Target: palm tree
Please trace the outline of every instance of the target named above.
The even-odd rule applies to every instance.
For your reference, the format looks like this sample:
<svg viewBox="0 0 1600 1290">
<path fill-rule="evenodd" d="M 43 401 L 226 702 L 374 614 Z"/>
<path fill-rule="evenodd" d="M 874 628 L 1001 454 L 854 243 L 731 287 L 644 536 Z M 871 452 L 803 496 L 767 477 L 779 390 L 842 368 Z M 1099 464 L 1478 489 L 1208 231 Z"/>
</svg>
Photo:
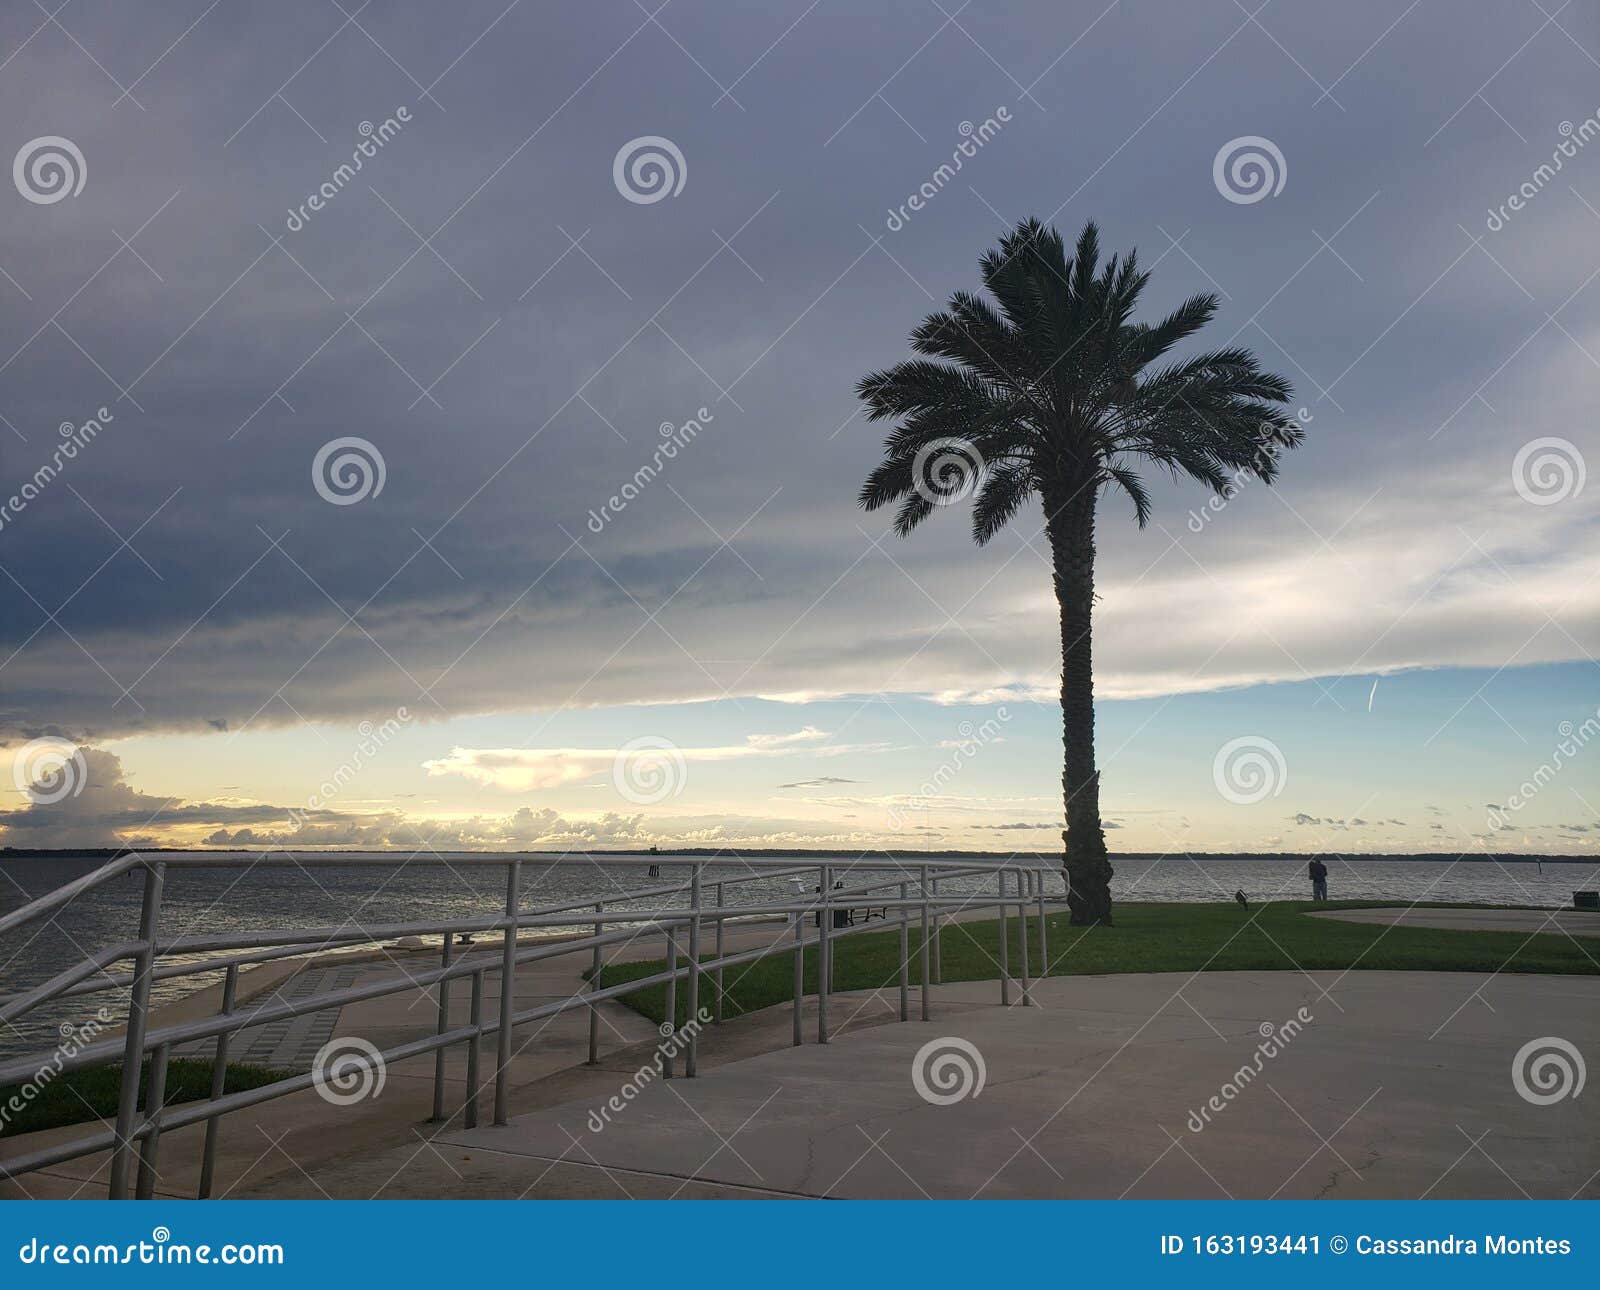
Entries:
<svg viewBox="0 0 1600 1290">
<path fill-rule="evenodd" d="M 898 501 L 894 530 L 903 537 L 942 505 L 976 491 L 971 532 L 983 546 L 1036 494 L 1042 505 L 1060 617 L 1066 867 L 1072 923 L 1111 923 L 1110 866 L 1099 807 L 1099 776 L 1095 761 L 1091 631 L 1097 503 L 1103 490 L 1115 487 L 1130 497 L 1140 527 L 1150 518 L 1150 497 L 1136 467 L 1143 460 L 1229 496 L 1249 476 L 1272 482 L 1280 453 L 1304 439 L 1300 422 L 1283 410 L 1292 388 L 1279 376 L 1263 371 L 1248 349 L 1228 348 L 1150 367 L 1212 319 L 1219 305 L 1215 295 L 1195 295 L 1154 326 L 1133 321 L 1134 309 L 1150 275 L 1138 268 L 1135 251 L 1100 266 L 1097 228 L 1087 223 L 1069 260 L 1060 233 L 1032 219 L 1020 224 L 980 261 L 983 282 L 994 301 L 960 291 L 912 332 L 911 347 L 920 357 L 866 376 L 857 387 L 872 420 L 894 420 L 882 460 L 863 485 L 858 501 L 868 512 Z"/>
</svg>

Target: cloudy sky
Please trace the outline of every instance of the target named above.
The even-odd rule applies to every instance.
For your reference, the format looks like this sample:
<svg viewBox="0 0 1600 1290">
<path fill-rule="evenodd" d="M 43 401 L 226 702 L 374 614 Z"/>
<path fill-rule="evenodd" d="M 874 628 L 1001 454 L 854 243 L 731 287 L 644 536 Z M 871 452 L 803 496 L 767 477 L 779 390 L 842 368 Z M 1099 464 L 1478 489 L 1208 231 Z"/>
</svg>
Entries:
<svg viewBox="0 0 1600 1290">
<path fill-rule="evenodd" d="M 903 542 L 853 503 L 881 442 L 852 397 L 856 378 L 905 356 L 907 331 L 952 290 L 977 286 L 976 259 L 1011 222 L 1038 215 L 1073 235 L 1087 218 L 1154 268 L 1152 311 L 1204 290 L 1222 297 L 1211 342 L 1245 344 L 1291 381 L 1307 437 L 1278 482 L 1219 503 L 1158 479 L 1149 529 L 1111 498 L 1102 525 L 1097 637 L 1103 799 L 1115 849 L 1594 852 L 1600 831 L 1597 523 L 1600 332 L 1600 21 L 1591 5 L 1401 3 L 1196 0 L 598 3 L 176 0 L 157 6 L 55 1 L 0 10 L 0 152 L 17 160 L 0 196 L 0 736 L 15 773 L 0 777 L 0 839 L 14 847 L 162 843 L 475 846 L 702 844 L 1052 848 L 1061 825 L 1055 612 L 1036 508 L 979 552 L 958 505 Z"/>
</svg>

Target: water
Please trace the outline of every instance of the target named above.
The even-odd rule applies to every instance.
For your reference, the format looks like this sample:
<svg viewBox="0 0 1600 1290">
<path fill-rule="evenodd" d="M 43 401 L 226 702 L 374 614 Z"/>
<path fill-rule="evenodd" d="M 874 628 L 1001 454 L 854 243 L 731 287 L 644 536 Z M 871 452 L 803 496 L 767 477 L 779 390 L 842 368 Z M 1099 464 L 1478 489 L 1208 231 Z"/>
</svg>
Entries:
<svg viewBox="0 0 1600 1290">
<path fill-rule="evenodd" d="M 504 901 L 504 871 L 495 866 L 414 865 L 347 869 L 278 867 L 235 870 L 169 869 L 163 902 L 162 933 L 172 935 L 353 923 L 359 926 L 491 916 Z M 1566 907 L 1574 888 L 1596 886 L 1596 866 L 1508 861 L 1440 862 L 1378 858 L 1328 862 L 1332 898 Z M 0 997 L 44 981 L 98 948 L 136 935 L 143 878 L 130 873 L 73 901 L 48 922 L 29 925 L 0 939 Z M 1309 898 L 1305 860 L 1222 857 L 1115 857 L 1117 899 L 1169 902 L 1227 900 L 1240 888 L 1253 900 Z M 620 893 L 650 883 L 642 869 L 603 861 L 558 865 L 530 856 L 523 864 L 524 907 L 605 898 L 612 907 L 627 907 Z M 0 859 L 0 915 L 101 866 L 102 858 Z M 115 992 L 58 1002 L 0 1030 L 0 1055 L 50 1047 L 62 1021 L 84 1022 L 105 1002 L 120 1016 L 120 998 Z M 729 888 L 728 903 L 753 904 L 789 897 L 794 889 L 787 879 L 760 878 Z M 169 1001 L 216 977 L 157 982 L 152 993 L 158 1002 Z M 708 863 L 704 881 L 751 877 L 751 869 L 735 861 Z M 662 857 L 662 884 L 688 877 L 684 861 Z M 649 905 L 686 903 L 682 897 Z"/>
</svg>

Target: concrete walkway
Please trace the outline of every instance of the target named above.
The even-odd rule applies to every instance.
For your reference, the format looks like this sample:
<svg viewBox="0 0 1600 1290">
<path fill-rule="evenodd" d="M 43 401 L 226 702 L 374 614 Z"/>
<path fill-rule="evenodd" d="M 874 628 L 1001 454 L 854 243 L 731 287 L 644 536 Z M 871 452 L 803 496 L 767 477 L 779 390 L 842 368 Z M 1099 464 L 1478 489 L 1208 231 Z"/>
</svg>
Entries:
<svg viewBox="0 0 1600 1290">
<path fill-rule="evenodd" d="M 1316 911 L 1309 916 L 1364 924 L 1466 930 L 1480 930 L 1531 933 L 1567 933 L 1579 936 L 1600 937 L 1600 911 L 1568 909 L 1554 910 L 1394 907 Z"/>
<path fill-rule="evenodd" d="M 693 1081 L 653 1082 L 595 1132 L 596 1097 L 520 1117 L 507 1127 L 443 1133 L 435 1142 L 473 1162 L 492 1155 L 502 1171 L 524 1161 L 524 1185 L 559 1163 L 605 1174 L 614 1195 L 659 1194 L 659 1188 L 712 1185 L 787 1195 L 847 1197 L 1572 1197 L 1600 1198 L 1600 1101 L 1591 1096 L 1535 1106 L 1517 1093 L 1512 1059 L 1528 1039 L 1561 1035 L 1593 1060 L 1600 1056 L 1600 978 L 1431 973 L 1240 973 L 1052 978 L 1037 989 L 1041 1008 L 997 1008 L 993 982 L 943 987 L 936 1021 L 884 1026 L 724 1065 Z M 981 1094 L 946 1105 L 929 1104 L 913 1084 L 919 1049 L 953 1037 L 973 1046 L 986 1072 Z M 1265 1027 L 1281 1028 L 1303 1008 L 1313 1019 L 1254 1070 Z M 1221 1109 L 1198 1116 L 1214 1095 Z"/>
</svg>

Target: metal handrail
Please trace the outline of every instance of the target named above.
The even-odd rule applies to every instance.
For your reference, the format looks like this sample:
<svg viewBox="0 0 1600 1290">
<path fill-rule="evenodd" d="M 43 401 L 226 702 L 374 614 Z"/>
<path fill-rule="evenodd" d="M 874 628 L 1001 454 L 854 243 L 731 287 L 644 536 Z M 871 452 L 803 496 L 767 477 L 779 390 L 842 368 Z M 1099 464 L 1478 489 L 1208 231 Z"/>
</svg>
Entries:
<svg viewBox="0 0 1600 1290">
<path fill-rule="evenodd" d="M 296 944 L 277 937 L 274 948 L 255 953 L 233 955 L 197 964 L 178 964 L 155 970 L 152 979 L 158 981 L 222 970 L 233 965 L 248 965 L 336 949 L 358 947 L 394 936 L 438 934 L 445 925 L 414 931 L 419 923 L 381 928 L 365 926 L 337 936 Z M 0 933 L 32 920 L 84 892 L 145 863 L 143 856 L 123 856 L 0 919 Z M 28 993 L 29 1008 L 53 998 L 76 997 L 131 985 L 132 974 L 104 974 L 104 979 L 60 988 L 55 977 Z M 810 872 L 809 866 L 793 866 L 772 872 L 736 875 L 718 880 L 728 886 Z M 678 883 L 628 891 L 615 898 L 633 900 L 688 891 L 690 883 Z M 182 857 L 184 867 L 220 867 L 246 853 L 205 853 L 208 864 L 191 855 Z M 595 902 L 590 899 L 539 906 L 527 913 L 542 914 L 588 910 Z M 106 952 L 98 956 L 100 970 L 121 959 L 133 957 L 142 943 L 125 942 L 118 953 Z M 447 924 L 452 932 L 498 929 L 505 920 L 496 918 L 484 926 L 471 926 L 458 920 Z M 203 946 L 158 944 L 158 952 L 195 952 Z M 11 996 L 0 1002 L 0 1021 L 15 1016 L 6 1009 L 24 996 Z M 351 863 L 379 863 L 376 857 L 352 856 Z M 415 862 L 416 857 L 389 860 L 391 866 Z M 460 858 L 444 854 L 437 858 L 460 864 Z M 58 987 L 38 997 L 31 996 L 53 985 Z M 482 862 L 482 853 L 467 853 Z M 179 856 L 163 860 L 170 865 Z M 93 975 L 94 967 L 81 975 Z M 78 972 L 82 964 L 68 972 Z"/>
<path fill-rule="evenodd" d="M 923 1019 L 930 1017 L 930 966 L 943 918 L 956 909 L 995 908 L 1001 921 L 1001 1002 L 1010 1003 L 1007 911 L 1022 920 L 1021 1002 L 1031 1004 L 1026 925 L 1035 906 L 1043 951 L 1046 907 L 1063 898 L 1046 894 L 1041 862 L 863 856 L 856 861 L 795 864 L 792 858 L 739 857 L 749 873 L 714 878 L 712 903 L 704 899 L 705 868 L 715 857 L 672 858 L 665 862 L 689 868 L 689 880 L 523 910 L 520 900 L 523 864 L 595 863 L 589 856 L 453 853 L 405 857 L 385 852 L 141 854 L 122 856 L 0 919 L 0 933 L 20 927 L 128 871 L 144 870 L 145 887 L 138 938 L 111 945 L 34 987 L 0 1002 L 0 1020 L 12 1021 L 54 999 L 127 988 L 127 1023 L 124 1034 L 64 1052 L 0 1061 L 0 1084 L 37 1075 L 45 1063 L 57 1074 L 123 1060 L 117 1125 L 0 1161 L 0 1176 L 12 1176 L 111 1148 L 110 1195 L 124 1197 L 137 1162 L 136 1194 L 150 1196 L 162 1133 L 203 1121 L 208 1125 L 199 1195 L 209 1195 L 220 1117 L 313 1086 L 322 1077 L 315 1069 L 237 1094 L 224 1093 L 229 1041 L 245 1029 L 412 990 L 439 988 L 438 1024 L 435 1034 L 394 1046 L 372 1060 L 385 1063 L 435 1053 L 435 1115 L 444 1119 L 444 1052 L 455 1044 L 467 1045 L 468 1091 L 462 1111 L 468 1128 L 477 1123 L 479 1053 L 484 1036 L 496 1035 L 499 1047 L 494 1083 L 495 1123 L 507 1122 L 512 1028 L 573 1010 L 589 1010 L 591 1063 L 597 1060 L 598 1004 L 657 985 L 667 985 L 667 1021 L 675 1021 L 677 982 L 687 981 L 689 1017 L 697 1017 L 700 983 L 710 972 L 717 989 L 716 1021 L 721 1022 L 722 970 L 776 955 L 794 955 L 794 1033 L 799 1044 L 803 957 L 808 948 L 819 951 L 818 1042 L 829 1041 L 827 1003 L 832 984 L 833 940 L 874 930 L 869 924 L 834 927 L 834 911 L 866 903 L 885 911 L 885 926 L 901 929 L 901 1020 L 908 1019 L 909 928 L 919 912 Z M 500 915 L 350 927 L 304 928 L 162 938 L 159 921 L 167 868 L 251 868 L 262 864 L 312 866 L 496 865 L 506 870 L 506 902 Z M 240 966 L 363 946 L 395 936 L 443 935 L 439 966 L 253 1007 L 235 1007 Z M 507 983 L 520 965 L 574 953 L 592 955 L 591 980 L 577 995 L 516 1011 L 513 989 L 503 984 L 498 1018 L 482 1016 L 483 977 L 497 971 Z M 196 976 L 226 971 L 222 1003 L 215 1016 L 151 1026 L 150 988 L 154 981 Z M 164 1107 L 167 1060 L 176 1045 L 216 1041 L 211 1097 L 170 1110 Z M 603 949 L 657 935 L 664 939 L 666 969 L 609 986 L 603 983 Z M 791 899 L 727 905 L 726 888 L 802 874 L 816 875 L 818 891 Z M 730 921 L 782 917 L 795 931 L 754 949 L 725 954 L 723 929 Z M 449 985 L 462 978 L 472 983 L 472 1015 L 468 1026 L 450 1026 Z M 962 896 L 938 892 L 939 881 L 975 877 L 995 879 L 995 890 Z M 457 957 L 453 937 L 462 932 L 499 932 L 499 941 Z M 614 906 L 688 891 L 688 905 L 621 909 Z M 197 962 L 157 965 L 163 954 L 240 950 Z M 835 888 L 835 877 L 858 869 L 895 875 Z M 653 857 L 606 856 L 602 862 L 628 868 L 664 862 Z M 695 1076 L 699 1035 L 689 1031 L 684 1074 Z M 594 929 L 523 942 L 520 931 Z M 702 927 L 716 928 L 716 948 L 709 960 L 701 954 Z M 150 1056 L 149 1088 L 140 1109 L 140 1070 Z M 131 958 L 132 971 L 114 976 L 106 968 Z M 804 932 L 815 915 L 816 935 Z"/>
</svg>

